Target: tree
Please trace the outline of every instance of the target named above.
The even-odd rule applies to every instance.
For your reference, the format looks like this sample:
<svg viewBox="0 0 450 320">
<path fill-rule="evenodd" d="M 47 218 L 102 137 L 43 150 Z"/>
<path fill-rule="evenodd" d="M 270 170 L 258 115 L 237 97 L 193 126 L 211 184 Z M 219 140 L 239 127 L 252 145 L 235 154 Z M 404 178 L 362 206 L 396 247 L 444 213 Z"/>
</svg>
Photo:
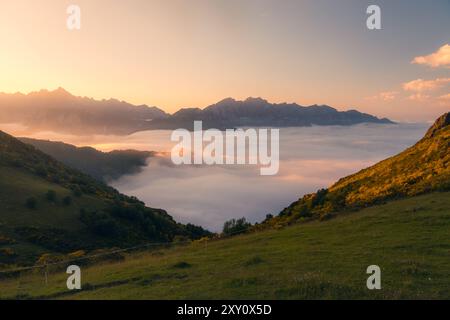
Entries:
<svg viewBox="0 0 450 320">
<path fill-rule="evenodd" d="M 27 208 L 32 209 L 36 209 L 37 205 L 37 201 L 36 198 L 32 197 L 31 197 L 26 200 L 26 204 Z"/>
<path fill-rule="evenodd" d="M 81 188 L 77 185 L 73 185 L 71 188 L 73 193 L 75 197 L 80 197 L 82 196 L 82 192 Z"/>
<path fill-rule="evenodd" d="M 225 223 L 223 229 L 223 234 L 226 235 L 230 235 L 242 233 L 246 231 L 251 227 L 251 223 L 247 222 L 245 217 L 244 217 L 240 219 L 232 219 L 226 222 Z"/>
<path fill-rule="evenodd" d="M 70 206 L 72 202 L 72 198 L 70 196 L 66 196 L 65 198 L 64 196 L 63 203 L 65 206 Z"/>
<path fill-rule="evenodd" d="M 46 199 L 51 202 L 54 202 L 56 199 L 56 192 L 53 190 L 48 190 L 48 192 L 46 194 Z"/>
</svg>

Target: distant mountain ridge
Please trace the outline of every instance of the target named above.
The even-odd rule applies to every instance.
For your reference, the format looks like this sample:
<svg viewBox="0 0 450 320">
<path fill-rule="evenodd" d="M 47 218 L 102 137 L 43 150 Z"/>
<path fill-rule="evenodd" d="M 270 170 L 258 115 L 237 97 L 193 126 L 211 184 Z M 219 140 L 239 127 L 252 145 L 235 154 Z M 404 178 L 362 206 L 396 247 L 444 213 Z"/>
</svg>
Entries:
<svg viewBox="0 0 450 320">
<path fill-rule="evenodd" d="M 27 94 L 0 94 L 0 123 L 19 123 L 32 130 L 48 130 L 65 133 L 78 134 L 113 134 L 124 135 L 143 130 L 174 129 L 183 128 L 192 129 L 194 120 L 203 121 L 204 128 L 215 128 L 222 129 L 251 126 L 280 127 L 322 125 L 352 125 L 366 122 L 388 124 L 393 122 L 388 119 L 380 119 L 374 116 L 354 110 L 346 111 L 339 111 L 329 106 L 321 106 L 315 105 L 306 107 L 293 103 L 274 104 L 260 98 L 249 98 L 243 101 L 239 101 L 229 98 L 223 100 L 204 109 L 196 108 L 184 108 L 171 115 L 156 107 L 149 107 L 145 105 L 136 106 L 123 101 L 112 99 L 99 101 L 90 98 L 73 96 L 64 89 L 60 88 L 54 91 L 44 90 Z"/>
<path fill-rule="evenodd" d="M 157 118 L 164 118 L 170 116 L 158 107 L 149 107 L 145 105 L 136 106 L 116 99 L 102 100 L 96 100 L 85 97 L 76 97 L 62 88 L 52 91 L 42 90 L 38 92 L 33 92 L 25 95 L 20 93 L 12 94 L 0 93 L 0 123 L 19 123 L 27 127 L 31 130 L 48 130 L 65 133 L 82 134 L 128 134 L 132 132 L 146 129 L 147 122 Z"/>
<path fill-rule="evenodd" d="M 315 105 L 306 107 L 293 103 L 273 104 L 261 98 L 248 98 L 243 101 L 238 101 L 231 98 L 227 98 L 202 110 L 200 109 L 183 109 L 173 114 L 170 118 L 162 119 L 157 119 L 153 125 L 158 124 L 168 124 L 168 127 L 173 127 L 176 123 L 175 127 L 188 128 L 192 128 L 192 124 L 194 120 L 202 120 L 204 128 L 216 128 L 223 129 L 236 127 L 255 126 L 280 127 L 292 127 L 318 125 L 352 125 L 365 122 L 374 123 L 383 123 L 388 124 L 393 122 L 387 119 L 380 119 L 371 115 L 359 112 L 355 110 L 345 111 L 339 111 L 329 106 L 321 106 Z"/>
</svg>

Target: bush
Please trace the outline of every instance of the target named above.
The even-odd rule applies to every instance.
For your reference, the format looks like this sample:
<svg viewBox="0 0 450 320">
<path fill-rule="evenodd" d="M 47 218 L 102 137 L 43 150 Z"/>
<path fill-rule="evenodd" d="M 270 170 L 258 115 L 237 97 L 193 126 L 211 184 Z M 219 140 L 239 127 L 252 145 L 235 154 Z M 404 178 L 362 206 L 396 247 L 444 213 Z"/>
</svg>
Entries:
<svg viewBox="0 0 450 320">
<path fill-rule="evenodd" d="M 182 261 L 177 263 L 172 266 L 173 268 L 182 269 L 191 268 L 192 266 L 192 265 L 186 262 Z"/>
<path fill-rule="evenodd" d="M 5 257 L 16 257 L 17 255 L 15 251 L 13 249 L 9 248 L 3 248 L 1 249 L 0 250 L 0 256 Z"/>
<path fill-rule="evenodd" d="M 333 218 L 333 214 L 329 213 L 326 213 L 322 215 L 319 218 L 320 221 L 325 221 L 329 220 Z"/>
<path fill-rule="evenodd" d="M 68 254 L 68 258 L 72 259 L 77 258 L 81 258 L 85 256 L 86 254 L 87 253 L 83 250 L 79 250 Z"/>
<path fill-rule="evenodd" d="M 66 196 L 65 198 L 64 196 L 63 203 L 65 206 L 70 206 L 72 202 L 72 198 L 70 196 Z"/>
<path fill-rule="evenodd" d="M 16 242 L 15 240 L 4 235 L 0 235 L 0 245 L 6 245 L 15 244 Z"/>
<path fill-rule="evenodd" d="M 92 212 L 88 212 L 84 210 L 80 210 L 80 219 L 91 231 L 100 236 L 111 237 L 117 237 L 124 233 L 119 224 L 106 214 L 102 213 Z"/>
<path fill-rule="evenodd" d="M 46 194 L 46 199 L 51 202 L 55 202 L 56 200 L 56 192 L 53 190 L 49 190 Z"/>
<path fill-rule="evenodd" d="M 41 255 L 36 262 L 36 265 L 44 265 L 61 262 L 62 261 L 64 260 L 64 256 L 61 254 L 56 254 L 46 253 L 42 255 Z"/>
<path fill-rule="evenodd" d="M 188 236 L 193 239 L 199 239 L 203 237 L 211 236 L 213 234 L 207 230 L 203 229 L 202 227 L 198 226 L 188 223 L 185 227 L 185 228 L 189 235 Z"/>
<path fill-rule="evenodd" d="M 37 208 L 37 202 L 36 198 L 32 197 L 31 197 L 27 199 L 25 204 L 27 208 L 32 209 L 32 210 Z"/>
<path fill-rule="evenodd" d="M 74 196 L 77 197 L 81 197 L 82 195 L 82 191 L 80 187 L 76 185 L 73 185 L 71 188 Z"/>
<path fill-rule="evenodd" d="M 225 223 L 223 229 L 223 234 L 226 235 L 230 235 L 242 233 L 248 230 L 251 226 L 251 224 L 246 221 L 246 218 L 242 217 L 244 218 L 238 219 L 233 219 L 226 222 Z"/>
</svg>

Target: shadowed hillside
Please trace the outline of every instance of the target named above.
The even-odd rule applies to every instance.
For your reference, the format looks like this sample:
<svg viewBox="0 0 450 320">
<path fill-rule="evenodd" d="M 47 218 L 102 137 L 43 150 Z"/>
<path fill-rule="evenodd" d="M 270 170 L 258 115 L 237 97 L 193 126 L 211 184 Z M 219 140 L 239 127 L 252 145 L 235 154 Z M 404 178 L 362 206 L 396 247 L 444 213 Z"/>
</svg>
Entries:
<svg viewBox="0 0 450 320">
<path fill-rule="evenodd" d="M 187 238 L 197 238 L 209 233 L 199 227 L 178 224 L 164 210 L 148 208 L 136 198 L 123 195 L 114 189 L 99 181 L 74 169 L 69 168 L 38 150 L 0 131 L 0 240 L 0 263 L 28 263 L 36 260 L 41 252 L 69 253 L 79 249 L 90 250 L 108 247 L 121 247 L 144 243 L 149 241 L 170 242 L 176 237 Z"/>
<path fill-rule="evenodd" d="M 123 175 L 138 173 L 146 163 L 148 158 L 154 156 L 154 152 L 130 150 L 122 150 L 107 152 L 102 152 L 90 147 L 77 147 L 66 143 L 26 138 L 18 138 L 23 142 L 32 145 L 41 151 L 70 167 L 74 168 L 95 178 L 106 182 L 117 179 Z"/>
</svg>

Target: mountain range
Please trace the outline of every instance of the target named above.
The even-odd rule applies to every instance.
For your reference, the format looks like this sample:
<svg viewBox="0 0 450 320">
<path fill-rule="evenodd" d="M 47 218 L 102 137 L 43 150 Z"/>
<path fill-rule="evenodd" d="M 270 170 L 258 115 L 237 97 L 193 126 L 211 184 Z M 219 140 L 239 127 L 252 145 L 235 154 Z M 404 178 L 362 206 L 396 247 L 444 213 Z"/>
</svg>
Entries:
<svg viewBox="0 0 450 320">
<path fill-rule="evenodd" d="M 84 97 L 76 97 L 62 88 L 52 91 L 43 90 L 26 94 L 17 93 L 11 94 L 0 93 L 0 123 L 18 123 L 26 127 L 31 131 L 51 130 L 56 132 L 76 134 L 113 134 L 124 135 L 143 130 L 172 129 L 184 128 L 192 129 L 194 120 L 202 120 L 204 129 L 213 128 L 222 129 L 251 126 L 281 127 L 321 125 L 351 125 L 368 122 L 389 124 L 391 121 L 353 110 L 347 111 L 339 111 L 329 106 L 314 105 L 306 107 L 293 103 L 274 104 L 260 98 L 249 98 L 244 101 L 237 101 L 231 98 L 225 99 L 204 109 L 196 108 L 184 108 L 171 115 L 156 107 L 149 107 L 145 105 L 138 106 L 114 99 L 104 100 L 96 100 Z"/>
<path fill-rule="evenodd" d="M 121 101 L 113 99 L 105 100 L 96 100 L 85 97 L 76 97 L 62 88 L 51 91 L 43 90 L 26 94 L 17 93 L 13 94 L 0 93 L 0 123 L 17 123 L 25 126 L 32 131 L 44 131 L 48 130 L 62 133 L 83 134 L 128 134 L 132 132 L 147 129 L 148 122 L 156 118 L 162 118 L 170 116 L 158 108 L 143 105 L 137 106 Z"/>
</svg>

